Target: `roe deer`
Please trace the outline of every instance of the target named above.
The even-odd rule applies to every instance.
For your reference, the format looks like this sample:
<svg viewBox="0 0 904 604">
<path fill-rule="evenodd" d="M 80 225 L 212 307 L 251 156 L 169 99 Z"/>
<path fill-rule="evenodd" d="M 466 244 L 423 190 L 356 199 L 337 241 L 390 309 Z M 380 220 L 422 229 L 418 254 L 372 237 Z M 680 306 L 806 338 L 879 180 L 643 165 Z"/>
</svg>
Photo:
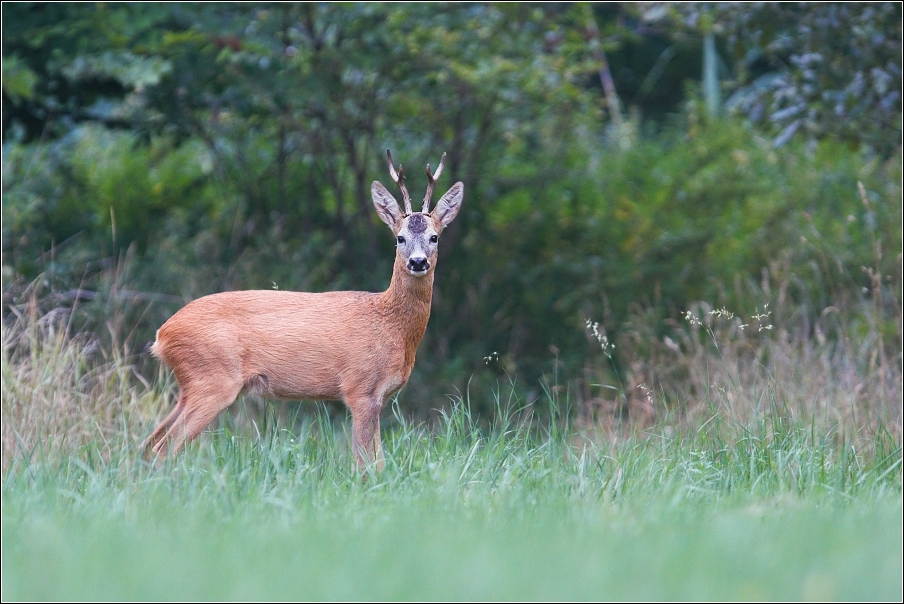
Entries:
<svg viewBox="0 0 904 604">
<path fill-rule="evenodd" d="M 397 173 L 388 149 L 389 173 L 401 190 L 405 206 L 404 214 L 394 196 L 380 183 L 374 180 L 370 191 L 378 215 L 391 229 L 397 240 L 395 261 L 389 289 L 381 293 L 349 291 L 318 293 L 260 290 L 226 292 L 205 296 L 187 304 L 160 327 L 151 352 L 172 368 L 180 389 L 177 405 L 147 439 L 145 449 L 161 458 L 182 448 L 245 390 L 281 399 L 343 400 L 353 415 L 353 453 L 360 469 L 375 461 L 379 470 L 383 465 L 378 417 L 384 402 L 406 384 L 415 362 L 416 351 L 426 329 L 430 312 L 439 234 L 457 216 L 463 197 L 463 183 L 456 182 L 430 212 L 430 199 L 446 158 L 444 153 L 434 176 L 427 165 L 428 184 L 421 212 L 413 212 L 401 164 Z"/>
</svg>

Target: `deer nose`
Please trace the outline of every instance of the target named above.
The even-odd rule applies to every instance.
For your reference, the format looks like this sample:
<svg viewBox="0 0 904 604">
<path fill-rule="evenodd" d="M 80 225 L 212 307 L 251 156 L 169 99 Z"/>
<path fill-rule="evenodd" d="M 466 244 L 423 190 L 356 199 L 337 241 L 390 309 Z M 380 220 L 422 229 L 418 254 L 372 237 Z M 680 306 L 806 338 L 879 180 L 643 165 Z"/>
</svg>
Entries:
<svg viewBox="0 0 904 604">
<path fill-rule="evenodd" d="M 429 267 L 429 263 L 426 257 L 411 257 L 408 262 L 408 268 L 413 272 L 423 272 L 427 271 Z"/>
</svg>

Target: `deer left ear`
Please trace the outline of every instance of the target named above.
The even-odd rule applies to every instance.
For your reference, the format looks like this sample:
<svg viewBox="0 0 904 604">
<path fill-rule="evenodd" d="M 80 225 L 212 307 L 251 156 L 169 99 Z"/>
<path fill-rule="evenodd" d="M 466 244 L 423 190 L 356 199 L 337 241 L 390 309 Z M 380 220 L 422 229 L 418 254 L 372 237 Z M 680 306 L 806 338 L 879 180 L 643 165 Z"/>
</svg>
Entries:
<svg viewBox="0 0 904 604">
<path fill-rule="evenodd" d="M 463 198 L 463 192 L 464 186 L 462 182 L 456 182 L 443 196 L 437 204 L 432 213 L 436 218 L 443 229 L 457 216 L 460 209 Z"/>
<path fill-rule="evenodd" d="M 373 181 L 371 189 L 373 202 L 377 212 L 382 221 L 388 225 L 394 232 L 398 224 L 402 217 L 398 203 L 389 191 L 378 181 Z"/>
</svg>

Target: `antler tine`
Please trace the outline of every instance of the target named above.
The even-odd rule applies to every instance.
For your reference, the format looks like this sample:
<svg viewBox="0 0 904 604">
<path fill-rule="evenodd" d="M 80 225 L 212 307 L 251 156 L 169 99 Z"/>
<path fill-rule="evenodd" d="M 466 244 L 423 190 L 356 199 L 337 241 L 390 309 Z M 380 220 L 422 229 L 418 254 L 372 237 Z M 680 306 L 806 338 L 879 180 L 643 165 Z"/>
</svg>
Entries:
<svg viewBox="0 0 904 604">
<path fill-rule="evenodd" d="M 389 170 L 391 177 L 394 182 L 398 183 L 398 175 L 394 167 L 392 158 L 391 153 L 389 149 L 387 149 L 387 157 Z"/>
<path fill-rule="evenodd" d="M 406 215 L 409 215 L 413 213 L 411 201 L 410 197 L 404 182 L 403 165 L 399 166 L 398 172 L 394 169 L 391 153 L 389 149 L 387 149 L 387 156 L 390 174 L 392 179 L 399 187 L 402 192 Z"/>
<path fill-rule="evenodd" d="M 434 187 L 442 172 L 446 155 L 444 151 L 435 174 L 431 173 L 429 162 L 426 167 L 426 172 L 428 180 L 428 184 L 425 196 L 424 198 L 422 212 L 426 213 L 429 211 L 429 207 Z"/>
</svg>

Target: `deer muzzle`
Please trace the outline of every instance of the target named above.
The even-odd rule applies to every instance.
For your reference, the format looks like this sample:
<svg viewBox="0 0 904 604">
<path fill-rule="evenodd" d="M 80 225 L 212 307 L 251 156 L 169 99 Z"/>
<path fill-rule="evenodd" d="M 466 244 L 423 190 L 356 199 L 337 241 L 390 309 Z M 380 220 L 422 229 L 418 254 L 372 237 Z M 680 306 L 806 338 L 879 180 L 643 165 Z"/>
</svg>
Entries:
<svg viewBox="0 0 904 604">
<path fill-rule="evenodd" d="M 424 256 L 413 256 L 408 260 L 407 267 L 412 273 L 419 274 L 426 273 L 430 266 L 428 259 Z"/>
</svg>

